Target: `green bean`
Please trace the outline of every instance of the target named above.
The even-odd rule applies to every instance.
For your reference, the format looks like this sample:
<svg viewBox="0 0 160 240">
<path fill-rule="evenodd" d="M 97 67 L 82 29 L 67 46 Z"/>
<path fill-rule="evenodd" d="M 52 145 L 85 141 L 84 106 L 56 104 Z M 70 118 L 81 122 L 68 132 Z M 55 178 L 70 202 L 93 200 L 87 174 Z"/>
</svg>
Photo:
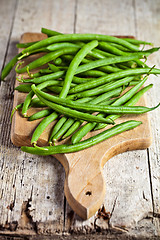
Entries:
<svg viewBox="0 0 160 240">
<path fill-rule="evenodd" d="M 33 98 L 30 103 L 30 107 L 38 108 L 37 107 L 39 108 L 42 107 L 46 107 L 46 105 L 37 98 Z"/>
<path fill-rule="evenodd" d="M 10 72 L 16 63 L 17 63 L 18 59 L 22 54 L 23 53 L 20 53 L 18 54 L 10 60 L 8 64 L 4 67 L 1 73 L 1 80 L 3 81 Z"/>
<path fill-rule="evenodd" d="M 53 71 L 49 69 L 41 69 L 39 72 L 42 74 L 48 74 L 53 73 Z"/>
<path fill-rule="evenodd" d="M 52 36 L 61 35 L 62 33 L 55 31 L 45 28 L 41 28 L 41 32 L 47 35 L 49 36 L 47 37 Z"/>
<path fill-rule="evenodd" d="M 59 35 L 47 38 L 47 39 L 42 40 L 27 48 L 22 51 L 22 53 L 27 55 L 34 50 L 37 49 L 44 47 L 57 42 L 71 41 L 90 41 L 94 40 L 111 42 L 120 44 L 134 51 L 139 51 L 139 48 L 134 45 L 130 43 L 125 40 L 111 36 L 98 34 L 67 34 L 63 35 Z"/>
<path fill-rule="evenodd" d="M 69 118 L 63 125 L 60 130 L 56 133 L 53 139 L 53 141 L 55 141 L 59 138 L 63 136 L 63 135 L 72 125 L 75 121 L 74 119 Z M 98 97 L 88 102 L 89 103 L 99 103 L 101 105 L 106 105 L 106 104 L 108 101 L 108 98 L 106 103 L 106 101 L 105 98 L 100 98 Z M 80 123 L 84 122 L 80 120 L 79 120 Z M 111 100 L 112 103 L 114 100 Z M 120 91 L 119 92 L 120 94 Z"/>
<path fill-rule="evenodd" d="M 44 109 L 40 111 L 35 113 L 36 114 L 32 114 L 28 119 L 29 121 L 33 121 L 47 116 L 51 114 L 53 111 L 52 109 Z"/>
<path fill-rule="evenodd" d="M 26 146 L 21 147 L 21 150 L 32 154 L 45 155 L 53 155 L 59 153 L 69 153 L 79 151 L 88 148 L 105 140 L 111 137 L 121 133 L 125 131 L 130 130 L 138 126 L 143 123 L 140 121 L 135 121 L 131 120 L 133 121 L 128 121 L 117 125 L 109 129 L 105 130 L 105 131 L 94 136 L 88 139 L 76 144 L 72 145 L 73 144 L 67 145 L 68 144 L 64 145 L 51 146 L 43 147 L 24 147 Z"/>
<path fill-rule="evenodd" d="M 121 79 L 114 82 L 114 81 L 104 84 L 96 88 L 95 88 L 81 92 L 74 94 L 68 96 L 68 99 L 74 99 L 86 97 L 98 95 L 109 91 L 122 86 L 127 85 L 134 79 L 134 75 L 132 78 L 132 76 L 130 77 L 126 77 Z"/>
<path fill-rule="evenodd" d="M 19 48 L 26 48 L 38 42 L 39 41 L 32 41 L 34 42 L 21 43 L 16 44 L 16 47 Z"/>
<path fill-rule="evenodd" d="M 113 66 L 103 66 L 105 67 L 100 67 L 97 69 L 106 73 L 110 73 L 117 72 L 121 71 L 121 69 L 117 67 Z"/>
<path fill-rule="evenodd" d="M 138 44 L 149 45 L 153 45 L 153 43 L 140 40 L 132 38 L 124 38 L 122 39 L 133 44 L 138 45 L 136 44 L 140 45 Z"/>
<path fill-rule="evenodd" d="M 59 72 L 51 73 L 46 75 L 31 79 L 27 79 L 23 80 L 23 79 L 21 80 L 25 83 L 30 83 L 39 84 L 48 80 L 58 79 L 59 78 L 63 76 L 65 72 L 63 71 L 57 71 Z"/>
<path fill-rule="evenodd" d="M 48 90 L 54 93 L 60 94 L 59 93 L 61 92 L 62 88 L 61 86 L 51 86 L 47 88 Z"/>
<path fill-rule="evenodd" d="M 87 82 L 94 79 L 96 78 L 93 78 L 89 77 L 91 78 L 86 78 L 78 77 L 74 76 L 72 82 L 74 83 L 78 83 L 76 84 Z"/>
<path fill-rule="evenodd" d="M 55 43 L 50 45 L 45 48 L 50 51 L 54 51 L 62 48 L 73 47 L 79 48 L 81 47 L 76 44 L 68 42 L 64 42 L 60 43 Z"/>
<path fill-rule="evenodd" d="M 132 60 L 142 57 L 142 55 L 140 54 L 130 54 L 132 55 L 124 56 L 118 56 L 111 58 L 104 59 L 98 60 L 84 64 L 80 66 L 79 67 L 76 72 L 76 74 L 82 73 L 82 72 L 90 70 L 94 68 L 96 68 L 102 66 L 110 65 L 110 64 L 126 62 Z"/>
<path fill-rule="evenodd" d="M 80 77 L 90 77 L 94 78 L 106 76 L 107 74 L 99 70 L 89 70 L 85 72 L 79 74 Z"/>
<path fill-rule="evenodd" d="M 62 64 L 62 60 L 59 56 L 59 58 L 56 58 L 54 61 L 55 64 L 57 65 L 61 65 Z"/>
<path fill-rule="evenodd" d="M 37 90 L 33 88 L 38 98 L 43 102 L 49 107 L 60 113 L 70 117 L 73 118 L 80 119 L 90 122 L 94 121 L 95 122 L 104 122 L 114 124 L 114 122 L 107 119 L 107 121 L 103 118 L 99 118 L 99 117 L 97 118 L 96 116 L 88 114 L 89 113 L 84 113 L 79 111 L 70 109 L 70 108 L 59 105 L 55 103 L 49 101 L 44 98 L 38 93 L 37 94 Z"/>
<path fill-rule="evenodd" d="M 111 114 L 121 114 L 119 113 L 126 114 L 139 114 L 154 110 L 154 109 L 158 107 L 160 105 L 158 105 L 155 107 L 151 108 L 140 106 L 133 106 L 129 107 L 121 106 L 116 106 L 115 104 L 111 106 L 103 106 L 89 103 L 85 104 L 86 103 L 80 104 L 82 103 L 77 103 L 74 101 L 66 99 L 64 100 L 55 96 L 50 95 L 39 90 L 35 88 L 35 89 L 33 88 L 37 96 L 37 93 L 40 98 L 40 95 L 43 99 L 51 101 L 52 103 L 56 103 L 68 108 L 72 108 L 72 109 L 90 112 L 99 112 Z M 116 103 L 118 101 L 117 99 Z"/>
<path fill-rule="evenodd" d="M 11 113 L 10 120 L 12 123 L 13 116 L 15 112 L 23 107 L 23 103 L 22 103 L 20 104 L 19 104 L 15 107 L 13 109 Z"/>
<path fill-rule="evenodd" d="M 121 71 L 116 73 L 112 73 L 102 77 L 89 81 L 89 83 L 84 83 L 80 84 L 71 90 L 70 91 L 69 93 L 75 93 L 83 91 L 88 89 L 97 87 L 101 85 L 114 80 L 119 79 L 123 77 L 134 75 L 146 74 L 147 73 L 150 71 L 150 68 L 135 68 L 137 69 L 133 69 L 123 70 Z M 150 73 L 155 74 L 160 74 L 160 69 L 153 68 Z"/>
<path fill-rule="evenodd" d="M 52 113 L 48 116 L 43 119 L 33 133 L 31 141 L 31 144 L 36 144 L 38 139 L 39 139 L 40 136 L 48 125 L 52 122 L 58 117 L 58 113 L 54 112 Z"/>
<path fill-rule="evenodd" d="M 92 41 L 83 46 L 78 52 L 73 59 L 69 66 L 65 76 L 64 83 L 62 90 L 60 94 L 61 99 L 62 98 L 65 98 L 67 95 L 69 91 L 71 82 L 76 71 L 78 66 L 81 62 L 82 60 L 88 53 L 89 52 L 98 45 L 98 41 L 94 40 L 95 41 Z"/>
<path fill-rule="evenodd" d="M 24 67 L 19 69 L 17 68 L 16 67 L 16 72 L 19 73 L 23 73 L 27 71 L 27 67 L 30 70 L 34 69 L 43 65 L 53 60 L 62 55 L 70 53 L 72 54 L 77 52 L 79 50 L 75 47 L 69 47 L 71 48 L 66 48 L 62 49 L 52 52 L 49 53 L 35 60 Z M 31 47 L 34 46 L 33 44 Z"/>
<path fill-rule="evenodd" d="M 48 63 L 49 68 L 54 72 L 56 72 L 60 71 L 59 67 L 55 66 L 54 64 Z"/>
<path fill-rule="evenodd" d="M 115 43 L 108 43 L 112 45 L 110 46 L 113 46 L 120 50 L 124 52 L 129 52 L 127 53 L 132 52 L 130 50 L 123 46 Z"/>
<path fill-rule="evenodd" d="M 32 89 L 27 95 L 23 104 L 22 111 L 23 118 L 24 117 L 29 117 L 27 115 L 27 111 L 30 104 L 33 96 L 34 96 L 34 93 Z"/>
<path fill-rule="evenodd" d="M 31 91 L 31 84 L 21 84 L 17 86 L 17 88 L 16 86 L 14 90 L 18 90 L 16 91 L 27 93 Z"/>
</svg>

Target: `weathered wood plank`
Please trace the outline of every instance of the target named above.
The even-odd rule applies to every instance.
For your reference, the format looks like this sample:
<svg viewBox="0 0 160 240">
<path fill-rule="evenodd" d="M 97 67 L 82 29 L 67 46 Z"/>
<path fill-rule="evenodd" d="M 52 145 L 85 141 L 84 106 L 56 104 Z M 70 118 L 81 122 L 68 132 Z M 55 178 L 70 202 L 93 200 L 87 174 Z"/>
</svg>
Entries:
<svg viewBox="0 0 160 240">
<path fill-rule="evenodd" d="M 136 151 L 125 153 L 111 159 L 104 167 L 104 172 L 106 183 L 106 198 L 104 204 L 106 211 L 108 215 L 99 218 L 98 214 L 87 221 L 82 221 L 79 217 L 74 214 L 67 204 L 66 224 L 66 228 L 73 232 L 81 232 L 88 233 L 86 232 L 104 231 L 108 232 L 108 230 L 115 233 L 124 233 L 130 236 L 135 234 L 136 235 L 147 236 L 146 225 L 149 229 L 151 236 L 155 234 L 155 228 L 151 221 L 147 221 L 146 218 L 151 211 L 152 213 L 152 201 L 150 189 L 150 183 L 148 165 L 148 161 L 147 151 Z M 110 1 L 92 1 L 89 12 L 88 9 L 89 1 L 78 1 L 77 10 L 76 32 L 91 32 L 104 33 L 114 35 L 136 35 L 135 7 L 132 1 L 120 1 L 116 0 Z M 141 227 L 144 223 L 144 232 Z"/>
<path fill-rule="evenodd" d="M 149 161 L 150 172 L 151 182 L 151 186 L 153 206 L 153 215 L 155 223 L 157 227 L 157 234 L 160 235 L 160 226 L 159 222 L 160 214 L 160 147 L 159 149 L 160 143 L 160 123 L 159 119 L 160 113 L 160 109 L 156 109 L 158 110 L 153 112 L 150 116 L 151 120 L 151 124 L 153 139 L 153 143 L 149 149 L 148 153 Z M 135 1 L 136 11 L 137 32 L 137 36 L 142 39 L 147 39 L 152 42 L 153 42 L 155 46 L 160 46 L 160 12 L 159 1 L 155 0 L 151 1 L 148 0 L 144 1 Z M 160 87 L 159 77 L 154 76 L 150 77 L 150 78 L 154 85 L 153 89 L 152 94 L 148 94 L 148 103 L 152 106 L 156 104 L 160 101 L 159 93 Z M 159 52 L 153 55 L 153 56 L 149 58 L 150 64 L 152 67 L 156 63 L 156 67 L 160 68 L 160 57 Z"/>
<path fill-rule="evenodd" d="M 0 46 L 4 46 L 2 47 L 0 47 L 0 57 L 1 55 L 0 62 L 0 71 L 3 66 L 4 61 L 5 59 L 6 51 L 7 51 L 10 38 L 11 31 L 12 29 L 12 25 L 16 9 L 16 0 L 9 0 L 7 5 L 5 0 L 2 0 L 0 4 L 1 5 L 0 10 L 0 17 L 1 21 L 0 28 L 1 35 L 0 40 Z M 9 17 L 6 17 L 7 16 Z"/>
<path fill-rule="evenodd" d="M 10 137 L 10 117 L 13 101 L 13 92 L 15 77 L 14 71 L 13 70 L 1 86 L 1 94 L 0 98 L 1 106 L 1 123 L 0 127 L 1 135 L 1 175 L 0 194 L 1 198 L 0 209 L 0 223 L 1 229 L 16 230 L 17 233 L 21 231 L 28 231 L 31 233 L 49 233 L 62 232 L 63 228 L 64 202 L 64 195 L 63 191 L 64 179 L 64 170 L 60 163 L 52 157 L 45 158 L 41 157 L 30 156 L 23 153 L 16 147 L 11 144 Z M 21 35 L 25 32 L 40 32 L 42 26 L 65 32 L 73 32 L 75 2 L 74 0 L 62 1 L 49 1 L 27 1 L 23 0 L 18 2 L 17 11 L 16 9 L 14 22 L 12 23 L 13 27 L 6 62 L 8 62 L 17 52 L 15 45 L 19 40 Z M 6 48 L 2 41 L 0 49 Z M 5 1 L 3 12 L 8 3 Z"/>
</svg>

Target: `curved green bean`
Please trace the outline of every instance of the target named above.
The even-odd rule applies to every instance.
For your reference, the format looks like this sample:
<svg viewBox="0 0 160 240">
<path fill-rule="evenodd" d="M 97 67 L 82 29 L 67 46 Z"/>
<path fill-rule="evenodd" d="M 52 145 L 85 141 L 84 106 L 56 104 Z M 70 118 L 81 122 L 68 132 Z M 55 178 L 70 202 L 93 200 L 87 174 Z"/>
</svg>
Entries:
<svg viewBox="0 0 160 240">
<path fill-rule="evenodd" d="M 31 115 L 28 119 L 28 121 L 33 121 L 39 119 L 40 119 L 49 115 L 54 111 L 51 109 L 44 109 Z"/>
<path fill-rule="evenodd" d="M 77 52 L 79 50 L 75 47 L 69 47 L 71 48 L 66 48 L 62 49 L 52 52 L 48 53 L 45 55 L 35 60 L 24 67 L 19 69 L 17 68 L 16 67 L 16 72 L 19 73 L 23 73 L 27 71 L 27 67 L 30 70 L 37 68 L 55 59 L 60 56 L 66 54 L 70 54 L 68 53 L 72 54 Z M 32 44 L 31 48 L 33 46 Z"/>
<path fill-rule="evenodd" d="M 65 98 L 67 95 L 69 91 L 71 82 L 76 71 L 78 66 L 81 62 L 82 60 L 88 53 L 89 52 L 98 45 L 98 41 L 95 40 L 88 43 L 81 48 L 75 56 L 71 62 L 66 73 L 62 90 L 59 96 L 61 97 L 59 98 Z"/>
<path fill-rule="evenodd" d="M 23 53 L 20 53 L 18 54 L 10 60 L 8 64 L 6 64 L 6 65 L 3 69 L 1 73 L 1 80 L 3 81 L 10 72 L 16 63 L 17 63 L 18 59 L 22 54 Z"/>
</svg>

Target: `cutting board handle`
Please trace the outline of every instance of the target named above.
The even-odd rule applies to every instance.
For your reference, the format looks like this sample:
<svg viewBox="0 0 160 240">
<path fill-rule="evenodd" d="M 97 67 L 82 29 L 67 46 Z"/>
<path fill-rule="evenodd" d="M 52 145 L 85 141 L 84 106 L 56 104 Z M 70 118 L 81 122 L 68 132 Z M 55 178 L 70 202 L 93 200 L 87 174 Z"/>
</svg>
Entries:
<svg viewBox="0 0 160 240">
<path fill-rule="evenodd" d="M 86 150 L 86 157 L 85 155 L 80 158 L 73 158 L 73 154 L 66 157 L 68 158 L 63 158 L 57 157 L 63 165 L 66 173 L 64 188 L 65 193 L 68 203 L 77 214 L 84 219 L 87 219 L 94 215 L 96 211 L 100 208 L 104 200 L 105 196 L 105 183 L 102 170 L 101 162 L 98 154 L 94 159 L 92 154 L 88 155 Z"/>
</svg>

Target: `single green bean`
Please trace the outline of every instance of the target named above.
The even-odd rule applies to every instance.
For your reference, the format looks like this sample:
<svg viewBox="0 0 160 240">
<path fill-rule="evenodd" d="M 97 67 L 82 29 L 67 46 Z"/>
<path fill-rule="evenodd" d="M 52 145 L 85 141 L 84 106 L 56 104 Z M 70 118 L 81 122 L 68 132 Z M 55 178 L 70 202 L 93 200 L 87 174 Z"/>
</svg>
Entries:
<svg viewBox="0 0 160 240">
<path fill-rule="evenodd" d="M 85 149 L 101 142 L 111 137 L 121 133 L 125 131 L 130 130 L 138 126 L 143 123 L 140 121 L 135 121 L 131 120 L 133 121 L 128 121 L 117 125 L 109 129 L 105 130 L 105 131 L 94 136 L 88 139 L 76 144 L 72 145 L 73 144 L 67 145 L 61 145 L 45 147 L 24 147 L 26 146 L 21 147 L 21 150 L 32 154 L 45 155 L 53 155 L 59 153 L 69 153 L 79 151 Z"/>
<path fill-rule="evenodd" d="M 41 28 L 41 32 L 47 35 L 48 35 L 48 37 L 52 36 L 61 35 L 62 33 L 52 30 L 45 28 Z"/>
<path fill-rule="evenodd" d="M 54 51 L 62 48 L 73 47 L 79 48 L 81 47 L 76 44 L 68 42 L 63 42 L 61 43 L 55 43 L 48 46 L 45 48 L 48 49 L 50 51 Z"/>
<path fill-rule="evenodd" d="M 26 48 L 38 42 L 39 41 L 32 41 L 34 42 L 21 43 L 16 44 L 16 47 L 19 48 Z"/>
<path fill-rule="evenodd" d="M 28 119 L 29 121 L 33 121 L 39 119 L 40 119 L 49 115 L 54 111 L 51 109 L 44 109 L 31 115 Z"/>
<path fill-rule="evenodd" d="M 16 72 L 19 73 L 23 73 L 27 71 L 27 67 L 30 70 L 34 69 L 43 65 L 53 60 L 62 55 L 70 53 L 71 54 L 75 53 L 79 50 L 75 47 L 71 47 L 69 48 L 65 48 L 52 52 L 49 53 L 35 60 L 24 67 L 19 69 L 17 68 L 16 67 Z M 33 46 L 32 44 L 31 48 Z"/>
<path fill-rule="evenodd" d="M 54 72 L 56 72 L 60 71 L 59 67 L 55 66 L 54 64 L 48 63 L 49 68 Z"/>
<path fill-rule="evenodd" d="M 44 75 L 48 74 L 53 73 L 53 71 L 49 69 L 41 69 L 39 72 L 42 74 L 46 74 Z"/>
<path fill-rule="evenodd" d="M 17 86 L 17 88 L 16 86 L 14 90 L 18 90 L 16 91 L 27 93 L 31 91 L 31 84 L 21 84 Z"/>
<path fill-rule="evenodd" d="M 61 65 L 62 64 L 62 60 L 59 56 L 59 58 L 54 59 L 54 63 L 57 65 Z"/>
<path fill-rule="evenodd" d="M 5 79 L 12 69 L 17 62 L 19 57 L 23 54 L 21 53 L 18 54 L 10 60 L 8 64 L 6 64 L 1 73 L 1 80 L 3 81 Z"/>
<path fill-rule="evenodd" d="M 59 72 L 51 73 L 46 75 L 31 79 L 23 79 L 21 80 L 25 83 L 30 83 L 39 84 L 46 81 L 51 80 L 57 79 L 63 76 L 65 73 L 64 71 L 57 71 Z"/>
<path fill-rule="evenodd" d="M 98 45 L 98 41 L 94 40 L 95 41 L 92 41 L 83 46 L 78 52 L 73 59 L 69 66 L 65 76 L 64 83 L 62 90 L 60 94 L 60 96 L 61 98 L 65 98 L 67 95 L 69 91 L 71 82 L 76 71 L 78 66 L 81 62 L 82 60 L 88 53 L 89 52 Z"/>
<path fill-rule="evenodd" d="M 153 45 L 153 43 L 145 41 L 132 38 L 124 38 L 122 39 L 133 44 L 137 45 L 141 44 L 146 45 Z"/>
<path fill-rule="evenodd" d="M 31 141 L 31 144 L 36 144 L 40 136 L 48 125 L 52 122 L 58 117 L 58 113 L 54 112 L 52 113 L 48 116 L 43 119 L 33 133 Z"/>
</svg>

